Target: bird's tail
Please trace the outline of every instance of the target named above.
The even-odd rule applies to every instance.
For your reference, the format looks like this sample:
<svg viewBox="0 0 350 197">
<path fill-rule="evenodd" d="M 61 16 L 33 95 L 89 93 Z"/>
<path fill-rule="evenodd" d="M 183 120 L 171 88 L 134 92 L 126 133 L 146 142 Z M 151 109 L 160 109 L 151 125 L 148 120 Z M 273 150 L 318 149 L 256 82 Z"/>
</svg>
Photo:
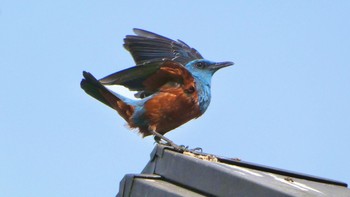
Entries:
<svg viewBox="0 0 350 197">
<path fill-rule="evenodd" d="M 125 102 L 115 94 L 111 92 L 104 86 L 90 73 L 83 71 L 84 80 L 83 78 L 80 84 L 82 89 L 88 94 L 101 102 L 114 109 L 115 109 L 128 123 L 134 111 L 134 106 L 130 105 Z"/>
</svg>

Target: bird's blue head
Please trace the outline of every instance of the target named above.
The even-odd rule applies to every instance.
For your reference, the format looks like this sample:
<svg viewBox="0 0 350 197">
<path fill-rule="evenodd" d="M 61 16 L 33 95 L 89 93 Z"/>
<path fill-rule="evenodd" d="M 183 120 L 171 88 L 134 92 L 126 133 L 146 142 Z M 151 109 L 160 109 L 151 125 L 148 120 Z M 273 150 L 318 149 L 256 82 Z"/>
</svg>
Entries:
<svg viewBox="0 0 350 197">
<path fill-rule="evenodd" d="M 208 60 L 202 59 L 197 59 L 187 63 L 185 67 L 189 70 L 194 77 L 200 78 L 203 80 L 208 80 L 209 84 L 210 82 L 210 80 L 215 72 L 220 69 L 225 67 L 230 66 L 234 64 L 233 62 L 213 62 Z"/>
<path fill-rule="evenodd" d="M 196 88 L 198 92 L 198 101 L 201 112 L 204 113 L 209 105 L 211 97 L 210 89 L 211 83 L 211 79 L 214 73 L 221 68 L 233 65 L 233 62 L 214 62 L 202 59 L 198 59 L 190 62 L 185 65 L 187 66 L 185 66 L 196 80 Z"/>
</svg>

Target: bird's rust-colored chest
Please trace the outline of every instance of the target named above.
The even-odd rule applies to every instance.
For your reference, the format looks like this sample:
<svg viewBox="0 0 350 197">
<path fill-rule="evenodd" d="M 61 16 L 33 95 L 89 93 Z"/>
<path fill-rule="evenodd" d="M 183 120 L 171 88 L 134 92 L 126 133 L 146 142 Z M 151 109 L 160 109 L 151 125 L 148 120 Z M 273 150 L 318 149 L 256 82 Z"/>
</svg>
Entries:
<svg viewBox="0 0 350 197">
<path fill-rule="evenodd" d="M 199 105 L 198 107 L 198 97 L 197 93 L 192 87 L 186 88 L 180 86 L 178 87 L 161 88 L 163 89 L 151 99 L 145 103 L 145 117 L 149 120 L 149 125 L 155 129 L 159 133 L 163 134 L 185 123 L 194 118 L 201 116 Z"/>
</svg>

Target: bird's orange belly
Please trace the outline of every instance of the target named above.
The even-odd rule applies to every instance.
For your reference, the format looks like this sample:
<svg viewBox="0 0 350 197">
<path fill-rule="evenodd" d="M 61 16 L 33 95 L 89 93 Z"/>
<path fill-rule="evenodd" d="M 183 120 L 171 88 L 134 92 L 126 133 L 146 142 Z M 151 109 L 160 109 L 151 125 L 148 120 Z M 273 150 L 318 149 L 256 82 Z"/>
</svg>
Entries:
<svg viewBox="0 0 350 197">
<path fill-rule="evenodd" d="M 198 104 L 198 97 L 196 93 L 189 94 L 184 92 L 180 87 L 171 91 L 161 92 L 145 103 L 145 116 L 149 123 L 150 128 L 156 131 L 161 134 L 163 134 L 171 130 L 176 128 L 194 118 L 201 116 L 200 110 Z"/>
</svg>

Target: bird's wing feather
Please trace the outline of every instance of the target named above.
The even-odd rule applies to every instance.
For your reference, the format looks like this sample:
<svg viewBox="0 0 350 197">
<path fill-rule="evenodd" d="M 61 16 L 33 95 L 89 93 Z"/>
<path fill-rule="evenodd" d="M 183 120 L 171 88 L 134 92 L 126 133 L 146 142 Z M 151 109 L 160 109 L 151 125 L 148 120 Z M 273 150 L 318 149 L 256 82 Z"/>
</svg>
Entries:
<svg viewBox="0 0 350 197">
<path fill-rule="evenodd" d="M 145 89 L 143 83 L 147 78 L 155 73 L 159 70 L 163 63 L 164 62 L 158 61 L 154 61 L 144 66 L 137 66 L 116 72 L 105 77 L 99 80 L 101 84 L 106 85 L 121 85 L 126 87 L 133 91 L 141 91 Z"/>
<path fill-rule="evenodd" d="M 137 66 L 117 72 L 113 74 L 107 76 L 99 80 L 101 84 L 106 85 L 121 85 L 126 87 L 134 91 L 138 91 L 144 93 L 144 97 L 154 93 L 160 89 L 163 85 L 171 83 L 176 83 L 185 85 L 194 82 L 193 76 L 191 74 L 183 65 L 177 62 L 167 60 L 165 61 L 154 61 L 143 66 Z"/>
<path fill-rule="evenodd" d="M 169 59 L 180 63 L 184 65 L 193 60 L 198 59 L 203 59 L 202 55 L 195 49 L 191 47 L 184 42 L 180 40 L 176 41 L 154 33 L 144 30 L 135 28 L 134 31 L 136 35 L 128 35 L 124 40 L 124 47 L 130 52 L 134 59 L 137 65 L 142 65 L 154 59 Z"/>
<path fill-rule="evenodd" d="M 180 84 L 184 86 L 184 88 L 193 84 L 194 83 L 194 79 L 192 75 L 185 67 L 178 63 L 173 61 L 167 61 L 162 64 L 162 65 L 159 70 L 148 78 L 142 83 L 146 86 L 146 91 L 153 92 L 157 91 L 157 90 L 165 84 L 174 83 L 170 85 L 176 84 Z"/>
</svg>

